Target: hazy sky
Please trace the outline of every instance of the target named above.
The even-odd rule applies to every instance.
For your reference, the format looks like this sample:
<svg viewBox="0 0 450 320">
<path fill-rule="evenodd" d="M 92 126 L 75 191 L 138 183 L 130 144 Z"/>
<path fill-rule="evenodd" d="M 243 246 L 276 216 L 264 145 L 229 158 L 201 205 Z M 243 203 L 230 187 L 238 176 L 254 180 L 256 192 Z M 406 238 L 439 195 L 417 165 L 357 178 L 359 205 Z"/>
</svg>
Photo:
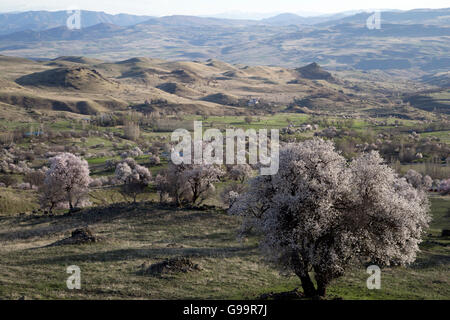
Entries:
<svg viewBox="0 0 450 320">
<path fill-rule="evenodd" d="M 0 12 L 36 10 L 65 10 L 72 7 L 76 7 L 87 10 L 102 11 L 110 13 L 128 13 L 159 16 L 177 14 L 201 15 L 234 12 L 270 13 L 277 12 L 310 13 L 331 13 L 354 10 L 367 9 L 401 9 L 405 10 L 416 8 L 444 8 L 449 6 L 449 0 L 429 0 L 425 1 L 409 0 L 398 1 L 394 0 L 380 0 L 372 1 L 350 0 L 239 0 L 166 0 L 162 1 L 144 0 L 39 0 L 35 1 L 25 0 L 0 0 Z"/>
</svg>

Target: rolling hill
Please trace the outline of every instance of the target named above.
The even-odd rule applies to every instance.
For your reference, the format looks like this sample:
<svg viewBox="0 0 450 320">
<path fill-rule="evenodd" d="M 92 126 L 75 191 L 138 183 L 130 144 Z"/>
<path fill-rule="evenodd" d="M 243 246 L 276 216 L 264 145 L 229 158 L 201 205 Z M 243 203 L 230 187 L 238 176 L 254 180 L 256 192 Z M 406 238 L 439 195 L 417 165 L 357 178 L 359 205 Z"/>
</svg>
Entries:
<svg viewBox="0 0 450 320">
<path fill-rule="evenodd" d="M 51 60 L 37 61 L 0 55 L 0 102 L 13 107 L 34 111 L 45 110 L 84 114 L 94 114 L 123 111 L 135 108 L 145 113 L 227 115 L 261 114 L 269 112 L 291 111 L 322 115 L 376 115 L 378 111 L 399 113 L 404 117 L 422 117 L 435 110 L 418 105 L 416 114 L 405 108 L 407 101 L 412 105 L 421 99 L 410 101 L 405 98 L 405 105 L 399 104 L 393 98 L 401 92 L 413 97 L 417 92 L 416 87 L 432 89 L 431 85 L 415 85 L 397 78 L 387 78 L 380 75 L 377 82 L 343 74 L 330 72 L 317 63 L 295 68 L 232 64 L 212 59 L 204 61 L 170 61 L 145 57 L 138 57 L 112 62 L 91 57 L 77 56 L 63 56 Z M 447 103 L 445 98 L 438 103 Z"/>
<path fill-rule="evenodd" d="M 95 69 L 79 66 L 80 67 L 62 68 L 51 69 L 46 71 L 34 73 L 19 78 L 15 81 L 20 85 L 29 86 L 39 86 L 58 87 L 68 89 L 73 89 L 85 91 L 105 91 L 116 90 L 119 85 L 118 83 L 105 78 L 97 71 Z"/>
</svg>

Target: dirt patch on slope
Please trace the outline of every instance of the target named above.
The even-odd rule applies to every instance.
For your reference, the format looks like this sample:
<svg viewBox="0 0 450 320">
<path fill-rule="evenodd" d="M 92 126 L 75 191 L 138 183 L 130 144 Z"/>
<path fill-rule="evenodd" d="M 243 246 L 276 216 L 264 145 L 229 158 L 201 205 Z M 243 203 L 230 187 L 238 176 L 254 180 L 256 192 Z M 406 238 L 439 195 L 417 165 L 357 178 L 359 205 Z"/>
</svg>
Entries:
<svg viewBox="0 0 450 320">
<path fill-rule="evenodd" d="M 76 245 L 90 243 L 94 243 L 100 241 L 100 238 L 94 235 L 92 231 L 88 228 L 80 228 L 73 231 L 70 237 L 60 240 L 48 246 L 74 245 Z"/>
<path fill-rule="evenodd" d="M 189 258 L 181 257 L 179 258 L 175 258 L 167 259 L 161 262 L 156 263 L 149 266 L 144 263 L 141 267 L 143 274 L 152 275 L 159 275 L 179 273 L 186 273 L 191 272 L 198 271 L 202 270 L 200 266 L 191 261 Z"/>
</svg>

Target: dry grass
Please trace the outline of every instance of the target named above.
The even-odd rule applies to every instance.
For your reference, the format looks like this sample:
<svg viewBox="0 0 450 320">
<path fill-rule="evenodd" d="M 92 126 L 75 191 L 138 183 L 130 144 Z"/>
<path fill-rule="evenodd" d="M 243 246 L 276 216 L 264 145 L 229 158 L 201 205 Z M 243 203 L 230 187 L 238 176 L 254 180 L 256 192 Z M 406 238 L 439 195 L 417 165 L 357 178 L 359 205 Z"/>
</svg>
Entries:
<svg viewBox="0 0 450 320">
<path fill-rule="evenodd" d="M 38 204 L 36 192 L 29 190 L 18 190 L 10 188 L 4 188 L 0 187 L 0 213 L 4 215 L 7 214 L 14 214 L 28 212 L 38 208 Z"/>
<path fill-rule="evenodd" d="M 24 295 L 26 299 L 210 299 L 256 298 L 263 293 L 273 291 L 286 291 L 301 286 L 297 277 L 284 277 L 261 260 L 257 246 L 257 238 L 251 237 L 245 242 L 237 241 L 235 232 L 239 224 L 239 220 L 217 210 L 181 210 L 149 203 L 141 203 L 135 206 L 117 204 L 109 207 L 93 208 L 71 216 L 40 217 L 36 216 L 1 216 L 0 224 L 0 298 L 16 299 Z M 368 291 L 365 286 L 367 276 L 362 268 L 357 268 L 331 286 L 329 291 L 331 296 L 340 296 L 346 299 L 446 299 L 450 297 L 448 273 L 449 269 L 449 249 L 440 245 L 426 245 L 416 264 L 410 268 L 392 269 L 382 269 L 382 291 Z M 142 265 L 150 265 L 173 257 L 186 257 L 202 267 L 201 271 L 160 276 L 142 275 Z M 68 236 L 74 228 L 88 226 L 105 241 L 93 244 L 46 247 L 52 243 Z M 82 272 L 82 289 L 78 291 L 67 290 L 65 282 L 67 278 L 66 269 L 70 265 L 78 265 Z M 447 225 L 448 219 L 443 211 L 450 199 L 438 198 L 437 205 L 440 225 Z"/>
<path fill-rule="evenodd" d="M 216 61 L 194 62 L 173 62 L 144 58 L 137 58 L 111 63 L 106 63 L 99 60 L 80 57 L 72 59 L 61 59 L 51 62 L 20 62 L 18 58 L 0 57 L 0 102 L 40 110 L 60 110 L 86 114 L 122 110 L 126 109 L 128 104 L 142 105 L 145 101 L 166 101 L 163 105 L 153 104 L 151 109 L 163 112 L 171 111 L 180 114 L 236 115 L 247 112 L 247 101 L 251 98 L 257 98 L 269 104 L 276 109 L 284 109 L 296 99 L 303 101 L 315 112 L 329 113 L 331 105 L 333 113 L 359 114 L 382 108 L 388 109 L 393 106 L 379 95 L 379 87 L 383 83 L 358 82 L 357 86 L 339 81 L 310 80 L 303 77 L 294 69 L 264 66 L 238 66 Z M 371 97 L 370 102 L 360 103 L 367 97 Z"/>
</svg>

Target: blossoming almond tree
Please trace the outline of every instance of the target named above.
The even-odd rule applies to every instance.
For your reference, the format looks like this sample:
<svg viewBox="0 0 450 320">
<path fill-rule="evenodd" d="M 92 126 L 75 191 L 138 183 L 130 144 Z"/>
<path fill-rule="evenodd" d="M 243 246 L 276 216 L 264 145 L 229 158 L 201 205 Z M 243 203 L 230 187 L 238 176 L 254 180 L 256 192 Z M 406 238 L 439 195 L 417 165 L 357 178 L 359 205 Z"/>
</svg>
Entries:
<svg viewBox="0 0 450 320">
<path fill-rule="evenodd" d="M 144 192 L 148 186 L 151 182 L 152 178 L 151 172 L 147 168 L 137 164 L 134 159 L 128 158 L 122 162 L 117 165 L 115 173 L 115 177 L 122 185 L 121 192 L 124 197 L 129 196 L 133 197 L 133 202 L 136 203 L 138 195 Z"/>
<path fill-rule="evenodd" d="M 422 188 L 425 190 L 429 190 L 432 186 L 433 181 L 431 177 L 427 175 L 424 176 L 416 171 L 412 169 L 411 169 L 409 170 L 408 170 L 404 177 L 407 181 L 409 183 L 414 187 L 417 188 Z"/>
<path fill-rule="evenodd" d="M 442 181 L 441 181 L 438 187 L 438 191 L 442 194 L 440 195 L 449 195 L 450 193 L 450 178 Z"/>
<path fill-rule="evenodd" d="M 57 206 L 67 204 L 72 211 L 75 205 L 76 206 L 80 205 L 86 198 L 91 180 L 89 176 L 89 170 L 88 163 L 84 160 L 70 153 L 62 153 L 50 159 L 50 167 L 45 173 L 44 185 L 41 190 L 41 202 L 44 207 L 50 208 L 50 211 Z"/>
<path fill-rule="evenodd" d="M 302 143 L 285 145 L 280 152 L 280 171 L 274 176 L 259 176 L 250 180 L 249 190 L 234 201 L 229 213 L 245 217 L 242 231 L 254 228 L 263 235 L 260 245 L 265 256 L 284 270 L 293 271 L 301 280 L 305 296 L 325 296 L 327 287 L 333 279 L 342 276 L 351 265 L 370 262 L 380 265 L 405 265 L 415 260 L 422 234 L 430 221 L 428 200 L 425 191 L 416 189 L 387 166 L 377 152 L 365 154 L 349 163 L 335 150 L 333 144 L 319 139 L 314 139 Z M 315 286 L 310 276 L 313 271 L 317 286 Z"/>
</svg>

